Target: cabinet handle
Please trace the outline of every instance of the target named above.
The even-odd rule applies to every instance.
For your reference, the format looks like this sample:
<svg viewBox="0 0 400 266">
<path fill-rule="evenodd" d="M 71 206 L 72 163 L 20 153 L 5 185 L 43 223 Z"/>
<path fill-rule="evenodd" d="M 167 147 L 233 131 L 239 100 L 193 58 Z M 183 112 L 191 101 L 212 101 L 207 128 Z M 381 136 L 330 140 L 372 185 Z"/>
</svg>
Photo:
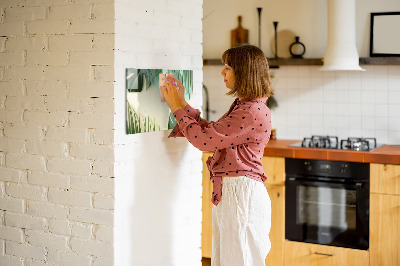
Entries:
<svg viewBox="0 0 400 266">
<path fill-rule="evenodd" d="M 318 255 L 331 256 L 335 256 L 335 254 L 330 254 L 324 253 L 314 252 L 314 254 Z"/>
</svg>

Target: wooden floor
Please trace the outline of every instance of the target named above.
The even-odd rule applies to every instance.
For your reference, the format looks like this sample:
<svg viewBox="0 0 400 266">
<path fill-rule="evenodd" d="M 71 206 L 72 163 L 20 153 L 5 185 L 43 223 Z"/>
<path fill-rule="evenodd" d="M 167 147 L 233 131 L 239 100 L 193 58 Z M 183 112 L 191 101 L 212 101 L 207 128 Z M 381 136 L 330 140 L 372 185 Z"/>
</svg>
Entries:
<svg viewBox="0 0 400 266">
<path fill-rule="evenodd" d="M 203 256 L 202 261 L 202 266 L 211 266 L 211 259 L 209 258 L 204 258 Z"/>
</svg>

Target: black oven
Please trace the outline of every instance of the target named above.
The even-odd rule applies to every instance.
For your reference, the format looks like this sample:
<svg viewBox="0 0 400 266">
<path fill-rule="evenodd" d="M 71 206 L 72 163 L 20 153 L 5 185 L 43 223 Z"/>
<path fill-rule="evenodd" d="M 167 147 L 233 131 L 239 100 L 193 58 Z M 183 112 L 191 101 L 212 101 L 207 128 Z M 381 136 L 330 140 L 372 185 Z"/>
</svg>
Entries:
<svg viewBox="0 0 400 266">
<path fill-rule="evenodd" d="M 367 250 L 369 245 L 369 163 L 363 163 L 299 159 L 287 158 L 285 162 L 286 178 L 285 216 L 285 236 L 288 240 L 343 247 Z"/>
</svg>

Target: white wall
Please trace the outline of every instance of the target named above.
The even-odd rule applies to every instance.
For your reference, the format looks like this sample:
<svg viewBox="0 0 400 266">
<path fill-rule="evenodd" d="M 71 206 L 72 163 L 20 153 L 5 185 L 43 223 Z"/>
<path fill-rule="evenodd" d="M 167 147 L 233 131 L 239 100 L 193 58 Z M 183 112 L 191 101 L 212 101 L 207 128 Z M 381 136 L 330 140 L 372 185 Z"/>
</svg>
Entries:
<svg viewBox="0 0 400 266">
<path fill-rule="evenodd" d="M 242 26 L 249 30 L 249 43 L 258 45 L 258 15 L 257 8 L 262 7 L 261 20 L 261 47 L 268 58 L 274 55 L 273 51 L 274 33 L 273 21 L 279 21 L 277 31 L 291 31 L 295 35 L 300 37 L 300 41 L 304 43 L 306 47 L 306 53 L 304 56 L 308 58 L 320 58 L 324 56 L 327 38 L 327 0 L 283 0 L 279 1 L 269 0 L 250 0 L 246 1 L 236 0 L 204 0 L 204 16 L 203 20 L 204 48 L 204 58 L 220 58 L 221 54 L 230 46 L 230 31 L 237 27 L 237 16 L 242 15 Z M 397 0 L 356 0 L 356 39 L 357 47 L 360 57 L 369 57 L 369 52 L 370 16 L 370 12 L 400 11 L 400 2 Z M 282 37 L 281 41 L 286 41 Z M 279 53 L 281 48 L 277 48 Z"/>
<path fill-rule="evenodd" d="M 113 145 L 113 76 L 114 10 L 113 1 L 101 0 L 84 0 L 80 1 L 54 0 L 35 1 L 31 0 L 1 0 L 0 5 L 0 134 L 0 265 L 111 265 L 113 260 L 113 230 L 114 188 L 113 169 L 114 154 Z"/>
<path fill-rule="evenodd" d="M 169 131 L 163 131 L 131 135 L 125 134 L 125 68 L 152 68 L 191 69 L 194 73 L 194 91 L 195 107 L 200 107 L 202 102 L 202 22 L 202 0 L 159 0 L 155 1 L 141 0 L 134 1 L 126 0 L 115 0 L 116 33 L 115 44 L 115 131 L 114 135 L 115 145 L 116 208 L 115 213 L 115 265 L 201 265 L 201 191 L 202 173 L 201 152 L 189 145 L 186 139 L 167 139 Z"/>
<path fill-rule="evenodd" d="M 278 69 L 272 69 L 273 79 L 273 87 L 279 107 L 272 112 L 272 126 L 277 129 L 277 137 L 283 139 L 300 139 L 318 134 L 328 135 L 336 135 L 340 138 L 355 137 L 376 137 L 379 143 L 386 144 L 400 144 L 400 99 L 399 95 L 400 81 L 400 66 L 390 66 L 366 65 L 366 72 L 341 71 L 337 72 L 321 72 L 318 66 L 282 66 Z M 321 14 L 327 11 L 326 6 L 327 1 L 291 1 L 287 0 L 278 2 L 266 1 L 260 2 L 254 1 L 246 2 L 250 9 L 245 7 L 243 2 L 237 1 L 231 2 L 231 11 L 225 8 L 227 3 L 204 0 L 204 58 L 219 58 L 222 53 L 229 45 L 229 30 L 236 27 L 236 16 L 242 14 L 244 20 L 252 18 L 253 23 L 242 25 L 251 30 L 249 42 L 257 45 L 258 19 L 256 7 L 262 5 L 267 14 L 261 21 L 272 25 L 272 21 L 276 19 L 285 25 L 281 29 L 294 29 L 303 40 L 307 48 L 306 57 L 323 57 L 326 44 L 326 17 Z M 357 44 L 360 56 L 369 57 L 369 12 L 396 11 L 400 10 L 400 2 L 391 0 L 379 1 L 357 1 Z M 226 90 L 220 75 L 221 66 L 204 66 L 204 82 L 210 93 L 210 109 L 218 111 L 210 116 L 210 120 L 216 120 L 224 113 L 232 102 L 232 98 L 225 96 Z M 267 33 L 261 33 L 266 39 L 262 41 L 262 47 L 267 56 L 272 54 L 270 49 L 267 45 Z M 270 38 L 273 38 L 273 27 L 270 25 Z"/>
</svg>

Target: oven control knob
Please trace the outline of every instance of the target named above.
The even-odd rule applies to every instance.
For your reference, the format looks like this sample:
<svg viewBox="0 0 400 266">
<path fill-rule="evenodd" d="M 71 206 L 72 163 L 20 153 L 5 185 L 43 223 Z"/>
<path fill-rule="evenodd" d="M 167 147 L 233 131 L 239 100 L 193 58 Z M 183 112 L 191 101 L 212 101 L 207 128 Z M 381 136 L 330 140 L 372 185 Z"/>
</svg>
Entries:
<svg viewBox="0 0 400 266">
<path fill-rule="evenodd" d="M 312 169 L 311 162 L 305 162 L 305 166 L 307 171 L 311 171 Z"/>
<path fill-rule="evenodd" d="M 341 174 L 344 174 L 345 173 L 347 168 L 347 164 L 342 164 L 340 171 Z"/>
</svg>

